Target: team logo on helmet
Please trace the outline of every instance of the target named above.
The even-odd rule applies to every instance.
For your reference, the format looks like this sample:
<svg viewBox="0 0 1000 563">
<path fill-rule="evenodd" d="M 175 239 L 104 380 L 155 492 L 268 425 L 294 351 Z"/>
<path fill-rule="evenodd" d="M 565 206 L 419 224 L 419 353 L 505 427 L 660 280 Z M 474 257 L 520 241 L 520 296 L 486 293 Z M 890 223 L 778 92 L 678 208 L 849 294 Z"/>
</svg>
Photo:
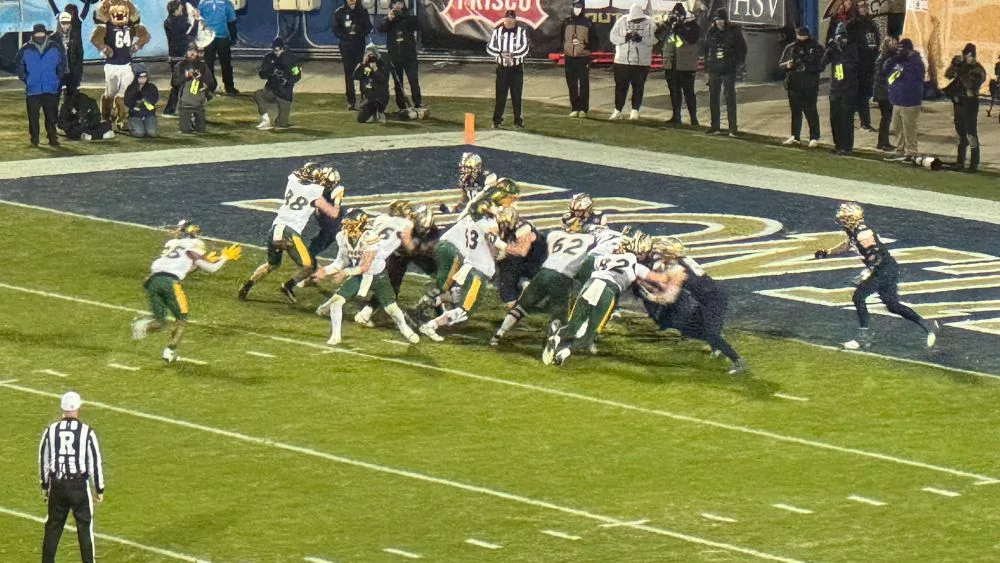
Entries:
<svg viewBox="0 0 1000 563">
<path fill-rule="evenodd" d="M 361 209 L 354 208 L 348 211 L 342 222 L 342 228 L 347 236 L 348 240 L 352 245 L 358 243 L 363 235 L 366 228 L 369 222 L 369 217 L 367 213 Z"/>
<path fill-rule="evenodd" d="M 508 10 L 515 10 L 517 14 L 517 19 L 534 29 L 538 29 L 550 16 L 541 8 L 541 0 L 450 0 L 441 15 L 454 31 L 461 24 L 468 21 L 481 22 L 493 27 L 499 24 Z"/>
</svg>

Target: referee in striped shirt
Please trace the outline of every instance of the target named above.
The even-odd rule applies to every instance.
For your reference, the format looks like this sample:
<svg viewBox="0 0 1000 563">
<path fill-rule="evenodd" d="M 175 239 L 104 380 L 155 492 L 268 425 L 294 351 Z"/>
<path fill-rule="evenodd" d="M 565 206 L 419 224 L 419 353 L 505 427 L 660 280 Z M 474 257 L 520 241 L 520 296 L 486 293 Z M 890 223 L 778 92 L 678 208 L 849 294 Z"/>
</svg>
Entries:
<svg viewBox="0 0 1000 563">
<path fill-rule="evenodd" d="M 62 419 L 50 425 L 43 433 L 39 449 L 39 458 L 41 486 L 48 505 L 48 516 L 45 526 L 42 563 L 54 563 L 59 542 L 70 510 L 72 510 L 76 522 L 82 563 L 94 563 L 95 557 L 93 527 L 93 499 L 88 481 L 92 477 L 98 503 L 103 501 L 104 483 L 101 454 L 96 434 L 91 427 L 78 419 L 82 401 L 78 393 L 70 391 L 61 397 Z"/>
<path fill-rule="evenodd" d="M 487 46 L 487 53 L 495 58 L 497 63 L 496 78 L 495 110 L 493 117 L 493 128 L 497 130 L 501 126 L 506 105 L 506 100 L 509 92 L 513 108 L 515 128 L 522 129 L 524 125 L 521 108 L 523 81 L 523 61 L 529 50 L 528 36 L 524 28 L 517 25 L 516 12 L 508 9 L 501 24 L 496 27 Z"/>
</svg>

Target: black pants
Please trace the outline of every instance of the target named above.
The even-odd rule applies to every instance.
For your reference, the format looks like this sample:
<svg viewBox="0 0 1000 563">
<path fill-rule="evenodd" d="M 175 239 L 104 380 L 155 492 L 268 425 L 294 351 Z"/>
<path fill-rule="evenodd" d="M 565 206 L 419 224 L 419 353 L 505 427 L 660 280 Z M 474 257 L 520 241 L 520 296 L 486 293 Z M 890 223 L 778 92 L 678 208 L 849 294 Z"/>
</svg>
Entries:
<svg viewBox="0 0 1000 563">
<path fill-rule="evenodd" d="M 408 83 L 412 99 L 413 105 L 418 107 L 422 105 L 422 99 L 418 76 L 418 61 L 414 59 L 411 61 L 397 61 L 392 63 L 392 72 L 395 100 L 397 105 L 400 110 L 406 109 L 408 106 L 403 86 L 404 74 Z"/>
<path fill-rule="evenodd" d="M 497 263 L 496 272 L 493 283 L 497 290 L 500 302 L 507 303 L 517 300 L 521 293 L 520 283 L 522 279 L 530 281 L 540 270 L 542 261 L 530 254 L 526 257 L 510 256 Z"/>
<path fill-rule="evenodd" d="M 384 114 L 386 108 L 386 104 L 376 100 L 365 100 L 358 109 L 357 119 L 358 123 L 366 123 L 369 119 L 373 118 L 377 119 L 380 114 Z"/>
<path fill-rule="evenodd" d="M 317 256 L 331 246 L 341 228 L 341 218 L 334 219 L 322 213 L 317 213 L 316 216 L 318 225 L 320 229 L 318 233 L 312 238 L 308 246 L 308 250 L 313 259 L 314 264 Z"/>
<path fill-rule="evenodd" d="M 715 303 L 703 304 L 694 299 L 687 291 L 682 291 L 675 302 L 667 307 L 643 300 L 644 305 L 648 313 L 661 329 L 675 328 L 685 337 L 704 341 L 712 346 L 713 350 L 718 350 L 733 362 L 739 361 L 740 356 L 724 338 L 721 333 L 727 313 L 728 305 L 725 299 Z"/>
<path fill-rule="evenodd" d="M 736 78 L 735 73 L 711 73 L 709 79 L 711 124 L 711 130 L 721 130 L 721 98 L 724 93 L 726 102 L 729 131 L 735 134 L 738 130 L 736 92 L 735 86 Z"/>
<path fill-rule="evenodd" d="M 892 120 L 893 108 L 892 104 L 886 100 L 879 100 L 878 105 L 880 113 L 880 121 L 878 131 L 878 138 L 877 147 L 882 148 L 890 146 L 890 136 L 889 132 Z"/>
<path fill-rule="evenodd" d="M 67 92 L 72 93 L 77 93 L 82 82 L 82 68 L 75 70 L 71 70 L 62 77 L 63 84 Z"/>
<path fill-rule="evenodd" d="M 889 312 L 898 315 L 923 327 L 923 318 L 910 308 L 900 302 L 898 292 L 898 265 L 894 263 L 877 266 L 869 277 L 857 286 L 852 298 L 857 312 L 860 327 L 864 328 L 868 327 L 870 315 L 867 308 L 866 302 L 867 296 L 877 293 Z"/>
<path fill-rule="evenodd" d="M 180 87 L 171 86 L 169 94 L 164 111 L 164 113 L 175 114 L 179 97 Z M 173 72 L 177 64 L 178 64 L 185 59 L 177 59 L 171 58 L 169 61 L 171 78 L 173 76 Z"/>
<path fill-rule="evenodd" d="M 204 57 L 204 61 L 215 79 L 216 86 L 219 82 L 215 70 L 215 62 L 217 55 L 219 60 L 221 69 L 224 87 L 226 92 L 233 92 L 235 89 L 233 79 L 233 73 L 231 51 L 231 42 L 230 38 L 220 38 L 216 37 L 211 44 L 206 47 Z"/>
<path fill-rule="evenodd" d="M 59 98 L 58 94 L 40 94 L 36 95 L 26 96 L 26 101 L 30 139 L 32 143 L 38 144 L 40 131 L 39 126 L 40 111 L 44 111 L 44 120 L 46 133 L 50 143 L 57 142 L 57 134 L 56 123 L 57 119 Z"/>
<path fill-rule="evenodd" d="M 355 82 L 353 75 L 356 68 L 362 61 L 363 57 L 363 53 L 359 52 L 355 52 L 348 50 L 341 52 L 343 68 L 345 77 L 345 93 L 350 107 L 356 107 L 357 99 L 356 95 Z"/>
<path fill-rule="evenodd" d="M 855 106 L 856 101 L 853 97 L 843 96 L 839 97 L 835 96 L 831 96 L 830 101 L 830 111 L 831 127 L 835 146 L 838 151 L 853 151 L 854 143 L 854 117 L 856 109 Z"/>
<path fill-rule="evenodd" d="M 698 123 L 697 114 L 697 104 L 694 87 L 695 87 L 695 72 L 691 71 L 666 70 L 665 76 L 671 100 L 673 113 L 672 120 L 679 123 L 681 119 L 682 102 L 686 102 L 687 107 L 692 125 Z"/>
<path fill-rule="evenodd" d="M 630 86 L 632 90 L 631 105 L 631 109 L 638 111 L 641 107 L 644 94 L 644 87 L 648 74 L 649 67 L 637 65 L 630 65 L 614 64 L 615 92 L 615 107 L 619 112 L 624 109 Z"/>
<path fill-rule="evenodd" d="M 505 110 L 508 93 L 510 97 L 513 111 L 515 124 L 523 124 L 522 107 L 521 107 L 523 84 L 523 64 L 510 67 L 497 66 L 496 73 L 495 104 L 493 122 L 496 126 L 502 123 Z"/>
<path fill-rule="evenodd" d="M 857 106 L 857 110 L 860 118 L 860 125 L 864 128 L 871 128 L 872 122 L 870 107 L 870 102 L 873 96 L 874 90 L 875 70 L 874 63 L 868 64 L 862 62 L 859 74 Z"/>
<path fill-rule="evenodd" d="M 45 532 L 43 544 L 42 563 L 54 563 L 57 550 L 69 512 L 72 510 L 76 524 L 82 563 L 94 563 L 94 555 L 92 517 L 92 503 L 86 478 L 79 477 L 67 480 L 51 480 L 48 503 L 48 516 L 45 526 Z"/>
<path fill-rule="evenodd" d="M 820 122 L 817 104 L 818 88 L 807 88 L 803 89 L 793 88 L 787 91 L 791 114 L 791 133 L 794 138 L 800 139 L 803 119 L 804 115 L 809 127 L 809 140 L 817 140 L 821 137 Z"/>
<path fill-rule="evenodd" d="M 571 107 L 571 111 L 580 111 L 589 112 L 590 90 L 590 81 L 589 77 L 590 57 L 565 57 L 565 72 Z"/>
<path fill-rule="evenodd" d="M 970 164 L 973 169 L 979 165 L 979 153 L 978 122 L 979 100 L 963 98 L 960 104 L 954 104 L 954 125 L 959 138 L 958 149 L 958 163 L 964 165 L 967 149 L 971 148 L 973 152 L 973 158 Z"/>
</svg>

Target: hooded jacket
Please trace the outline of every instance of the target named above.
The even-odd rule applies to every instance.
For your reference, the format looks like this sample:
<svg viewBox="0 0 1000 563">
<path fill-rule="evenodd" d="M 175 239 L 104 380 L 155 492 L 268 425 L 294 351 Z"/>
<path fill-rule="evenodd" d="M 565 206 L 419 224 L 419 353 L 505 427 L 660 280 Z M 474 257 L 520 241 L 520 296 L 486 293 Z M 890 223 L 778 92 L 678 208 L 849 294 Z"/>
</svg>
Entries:
<svg viewBox="0 0 1000 563">
<path fill-rule="evenodd" d="M 172 86 L 180 89 L 178 106 L 188 108 L 203 108 L 208 99 L 208 92 L 213 91 L 216 85 L 214 77 L 203 60 L 199 59 L 192 61 L 185 59 L 175 66 L 171 82 Z M 197 70 L 200 74 L 200 78 L 186 78 L 187 70 Z"/>
<path fill-rule="evenodd" d="M 101 113 L 96 101 L 80 92 L 65 95 L 57 119 L 57 127 L 65 132 L 70 139 L 78 140 L 82 134 L 91 130 L 101 123 Z"/>
<path fill-rule="evenodd" d="M 31 96 L 45 94 L 59 94 L 61 87 L 61 77 L 67 73 L 68 66 L 60 42 L 51 35 L 46 38 L 42 44 L 37 44 L 32 40 L 24 44 L 16 55 L 15 63 L 17 75 L 26 84 L 26 95 Z"/>
<path fill-rule="evenodd" d="M 345 54 L 359 56 L 364 52 L 367 37 L 372 29 L 369 13 L 363 6 L 361 1 L 357 1 L 352 10 L 346 2 L 333 13 L 332 29 L 338 40 L 340 51 Z"/>
<path fill-rule="evenodd" d="M 823 70 L 824 49 L 818 42 L 810 37 L 804 41 L 797 40 L 786 47 L 781 56 L 779 66 L 792 61 L 793 65 L 792 69 L 786 69 L 785 85 L 786 89 L 794 91 L 816 91 L 819 86 L 820 74 Z"/>
<path fill-rule="evenodd" d="M 890 64 L 887 77 L 889 97 L 890 103 L 895 106 L 904 107 L 917 107 L 922 105 L 923 93 L 923 86 L 925 74 L 925 65 L 918 52 L 906 50 L 901 50 Z"/>
<path fill-rule="evenodd" d="M 610 40 L 616 47 L 614 64 L 640 66 L 650 66 L 652 61 L 652 48 L 657 41 L 652 20 L 642 10 L 637 4 L 633 4 L 629 10 L 629 14 L 618 18 L 610 32 Z"/>
<path fill-rule="evenodd" d="M 713 23 L 706 36 L 706 70 L 713 74 L 730 74 L 734 73 L 744 64 L 747 52 L 747 46 L 741 30 L 726 19 L 726 27 L 720 29 Z"/>
<path fill-rule="evenodd" d="M 857 45 L 848 41 L 842 44 L 835 40 L 831 42 L 824 54 L 821 64 L 823 69 L 829 64 L 831 77 L 830 94 L 830 99 L 851 99 L 856 98 L 858 89 L 860 64 L 859 49 Z"/>
<path fill-rule="evenodd" d="M 301 71 L 296 56 L 290 51 L 286 49 L 280 57 L 272 51 L 266 54 L 263 58 L 259 73 L 259 77 L 266 80 L 265 89 L 269 91 L 282 100 L 293 101 L 293 87 L 301 78 Z"/>
<path fill-rule="evenodd" d="M 159 98 L 159 92 L 155 84 L 148 78 L 148 73 L 146 85 L 140 86 L 137 72 L 136 77 L 133 81 L 126 89 L 124 96 L 124 101 L 129 111 L 129 117 L 144 118 L 155 115 L 155 105 Z"/>
<path fill-rule="evenodd" d="M 888 85 L 888 76 L 894 63 L 895 51 L 883 56 L 881 53 L 876 62 L 876 72 L 874 86 L 874 99 L 878 102 L 889 102 Z"/>
<path fill-rule="evenodd" d="M 164 28 L 168 49 L 168 56 L 173 59 L 185 58 L 188 45 L 195 39 L 196 33 L 196 28 L 192 25 L 187 13 L 177 16 L 169 13 L 164 22 Z"/>
<path fill-rule="evenodd" d="M 389 101 L 389 75 L 388 64 L 379 56 L 377 52 L 369 51 L 375 55 L 376 68 L 374 70 L 363 62 L 357 66 L 354 72 L 354 79 L 360 82 L 360 92 L 368 102 L 374 101 L 380 103 L 383 108 L 387 106 Z"/>
<path fill-rule="evenodd" d="M 976 46 L 970 43 L 966 45 L 962 55 L 956 56 L 945 73 L 945 77 L 953 81 L 945 88 L 945 92 L 954 104 L 963 105 L 978 100 L 979 92 L 987 77 L 985 68 L 977 61 L 972 64 L 965 63 L 964 53 L 969 52 L 976 56 Z"/>
<path fill-rule="evenodd" d="M 377 29 L 386 34 L 386 44 L 390 60 L 394 63 L 405 63 L 417 61 L 417 48 L 415 34 L 418 28 L 417 18 L 410 14 L 408 10 L 405 8 L 397 13 L 393 19 L 384 18 Z"/>
<path fill-rule="evenodd" d="M 572 14 L 563 21 L 560 34 L 562 41 L 563 53 L 565 57 L 570 58 L 584 57 L 589 58 L 597 38 L 595 27 L 593 21 L 582 13 L 578 16 Z"/>
<path fill-rule="evenodd" d="M 63 34 L 60 28 L 53 36 L 53 40 L 60 42 L 65 55 L 67 66 L 66 73 L 76 76 L 82 76 L 83 72 L 84 49 L 80 30 L 72 24 L 68 34 Z"/>
<path fill-rule="evenodd" d="M 698 43 L 701 35 L 701 30 L 696 20 L 690 17 L 686 17 L 673 23 L 667 23 L 658 27 L 656 31 L 657 36 L 663 40 L 663 69 L 668 70 L 687 72 L 694 72 L 698 70 L 699 47 Z"/>
<path fill-rule="evenodd" d="M 845 24 L 849 42 L 857 46 L 860 59 L 862 65 L 869 67 L 874 64 L 879 55 L 879 51 L 881 43 L 881 33 L 874 21 L 870 16 L 856 15 Z"/>
</svg>

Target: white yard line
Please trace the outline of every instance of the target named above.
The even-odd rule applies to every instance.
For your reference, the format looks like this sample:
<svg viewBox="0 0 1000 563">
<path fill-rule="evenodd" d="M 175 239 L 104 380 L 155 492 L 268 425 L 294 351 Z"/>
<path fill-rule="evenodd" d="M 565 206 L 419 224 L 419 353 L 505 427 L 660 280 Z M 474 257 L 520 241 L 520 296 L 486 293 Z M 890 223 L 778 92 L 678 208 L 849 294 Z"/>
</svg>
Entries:
<svg viewBox="0 0 1000 563">
<path fill-rule="evenodd" d="M 858 495 L 851 495 L 846 498 L 849 500 L 874 506 L 886 506 L 888 503 L 874 499 Z"/>
<path fill-rule="evenodd" d="M 58 377 L 65 378 L 69 376 L 67 374 L 50 369 L 46 368 L 47 369 L 43 369 L 35 370 L 36 373 L 41 373 L 51 375 Z"/>
<path fill-rule="evenodd" d="M 140 371 L 140 367 L 131 366 L 115 362 L 111 362 L 106 365 L 111 368 L 116 369 L 134 372 Z"/>
<path fill-rule="evenodd" d="M 974 483 L 975 486 L 979 486 L 994 485 L 1000 483 L 1000 480 L 982 480 L 984 481 L 979 481 Z"/>
<path fill-rule="evenodd" d="M 309 448 L 196 423 L 111 405 L 88 398 L 87 407 L 102 409 L 139 418 L 212 434 L 259 446 L 292 452 L 376 472 L 439 485 L 502 499 L 521 504 L 558 512 L 597 521 L 606 527 L 625 527 L 696 544 L 712 547 L 767 560 L 798 563 L 798 560 L 732 544 L 724 543 L 671 530 L 645 525 L 647 520 L 631 522 L 604 515 L 498 490 L 354 459 Z M 39 396 L 55 398 L 62 395 L 14 384 L 0 383 L 2 388 Z"/>
<path fill-rule="evenodd" d="M 502 545 L 487 542 L 472 538 L 470 538 L 465 540 L 465 543 L 468 544 L 479 547 L 492 550 L 497 550 L 502 549 Z"/>
<path fill-rule="evenodd" d="M 311 563 L 335 563 L 332 561 L 328 560 L 317 557 L 309 556 L 303 558 L 303 560 L 308 562 Z"/>
<path fill-rule="evenodd" d="M 142 544 L 123 538 L 111 535 L 100 533 L 93 533 L 94 537 L 110 542 L 131 547 L 173 559 L 195 563 L 209 563 L 207 560 L 169 550 Z M 0 507 L 0 513 L 40 523 L 46 523 L 46 518 L 10 509 L 4 507 Z M 67 523 L 65 527 L 72 531 L 75 531 L 75 526 Z"/>
<path fill-rule="evenodd" d="M 978 481 L 995 481 L 994 477 L 870 451 L 836 445 L 809 439 L 796 437 L 734 424 L 724 423 L 672 412 L 644 407 L 607 399 L 526 383 L 488 376 L 396 358 L 379 356 L 351 349 L 333 348 L 322 344 L 255 332 L 215 327 L 208 323 L 194 323 L 199 325 L 263 338 L 278 342 L 313 348 L 331 354 L 347 354 L 358 357 L 444 373 L 469 379 L 533 391 L 563 398 L 661 417 L 673 420 L 767 438 L 773 440 L 864 457 L 974 479 Z M 144 310 L 116 305 L 50 292 L 16 286 L 0 282 L 0 288 L 23 292 L 62 300 L 133 313 L 147 314 Z"/>
<path fill-rule="evenodd" d="M 390 344 L 408 347 L 412 345 L 410 343 L 399 340 L 389 339 L 382 339 L 382 343 L 383 342 Z"/>
<path fill-rule="evenodd" d="M 422 555 L 415 553 L 399 549 L 393 548 L 383 548 L 383 552 L 399 556 L 410 559 L 421 559 Z"/>
<path fill-rule="evenodd" d="M 249 350 L 245 354 L 249 355 L 262 358 L 276 358 L 277 356 L 273 354 L 255 351 Z"/>
<path fill-rule="evenodd" d="M 811 510 L 802 508 L 782 503 L 772 504 L 772 507 L 791 512 L 801 514 L 811 514 L 814 512 Z"/>
<path fill-rule="evenodd" d="M 542 530 L 541 533 L 554 537 L 567 540 L 574 541 L 580 540 L 582 538 L 579 536 L 570 534 L 554 530 Z"/>
<path fill-rule="evenodd" d="M 9 380 L 4 380 L 0 381 L 0 385 L 6 384 L 15 383 L 19 380 L 16 379 L 7 379 Z"/>
<path fill-rule="evenodd" d="M 933 487 L 925 487 L 921 489 L 922 491 L 947 497 L 956 497 L 961 496 L 961 493 L 954 491 L 946 490 Z"/>
<path fill-rule="evenodd" d="M 190 363 L 196 365 L 208 365 L 209 362 L 192 358 L 182 356 L 177 358 L 177 361 L 182 362 Z"/>
<path fill-rule="evenodd" d="M 808 402 L 809 400 L 808 398 L 782 393 L 774 393 L 775 397 L 788 400 L 802 402 Z"/>
<path fill-rule="evenodd" d="M 722 522 L 731 523 L 735 523 L 739 522 L 736 519 L 715 514 L 711 513 L 704 512 L 699 514 L 704 518 L 711 520 Z"/>
</svg>

